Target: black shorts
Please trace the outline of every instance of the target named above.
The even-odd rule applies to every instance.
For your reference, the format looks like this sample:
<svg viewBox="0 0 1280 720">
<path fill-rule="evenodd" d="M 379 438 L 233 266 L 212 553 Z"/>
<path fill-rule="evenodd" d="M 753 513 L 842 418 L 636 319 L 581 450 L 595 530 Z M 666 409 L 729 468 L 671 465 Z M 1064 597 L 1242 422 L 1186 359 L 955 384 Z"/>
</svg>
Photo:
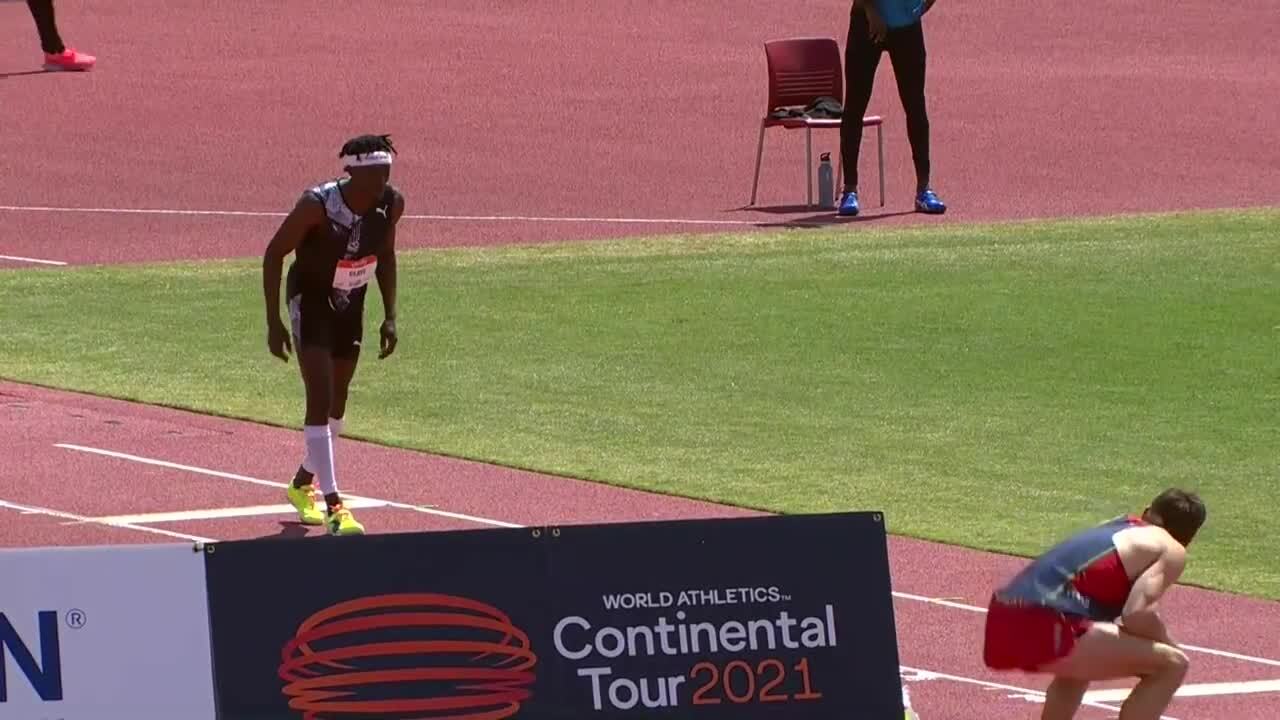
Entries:
<svg viewBox="0 0 1280 720">
<path fill-rule="evenodd" d="M 321 347 L 329 349 L 332 357 L 351 359 L 358 355 L 363 335 L 363 296 L 340 311 L 335 309 L 327 296 L 305 293 L 300 293 L 289 298 L 288 307 L 295 347 Z"/>
</svg>

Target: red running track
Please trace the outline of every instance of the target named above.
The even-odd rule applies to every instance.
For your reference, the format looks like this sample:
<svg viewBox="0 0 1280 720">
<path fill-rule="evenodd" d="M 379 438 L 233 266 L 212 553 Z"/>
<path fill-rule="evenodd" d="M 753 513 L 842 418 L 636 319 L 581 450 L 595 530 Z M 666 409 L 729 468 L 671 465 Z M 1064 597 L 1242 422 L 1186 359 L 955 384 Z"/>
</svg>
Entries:
<svg viewBox="0 0 1280 720">
<path fill-rule="evenodd" d="M 153 542 L 319 535 L 321 530 L 298 525 L 284 504 L 283 487 L 296 465 L 301 442 L 294 431 L 0 381 L 0 433 L 9 440 L 0 463 L 0 547 Z M 341 487 L 365 501 L 358 514 L 373 533 L 670 518 L 717 517 L 752 513 L 732 508 L 394 449 L 343 438 L 338 446 Z M 897 537 L 890 544 L 902 662 L 915 705 L 928 720 L 1035 717 L 1035 693 L 1046 685 L 1040 678 L 990 673 L 980 663 L 982 608 L 988 589 L 1019 566 L 1019 559 Z M 1167 613 L 1180 641 L 1196 647 L 1188 684 L 1270 682 L 1270 693 L 1238 694 L 1250 685 L 1237 685 L 1233 694 L 1178 698 L 1168 715 L 1179 720 L 1272 720 L 1280 715 L 1280 635 L 1264 629 L 1280 627 L 1280 604 L 1180 586 L 1169 597 Z M 1087 706 L 1081 720 L 1114 717 L 1112 710 Z"/>
<path fill-rule="evenodd" d="M 236 216 L 69 214 L 30 207 L 283 212 L 307 184 L 340 173 L 335 156 L 342 139 L 363 131 L 390 131 L 402 150 L 394 179 L 407 192 L 409 220 L 401 237 L 406 246 L 476 245 L 743 228 L 810 221 L 831 223 L 833 215 L 804 210 L 803 135 L 772 130 L 766 142 L 759 211 L 739 211 L 749 198 L 759 116 L 765 103 L 763 40 L 780 36 L 825 35 L 844 43 L 850 2 L 750 3 L 672 1 L 523 3 L 489 0 L 386 1 L 360 10 L 361 42 L 347 33 L 350 6 L 337 0 L 215 3 L 151 0 L 111 3 L 59 0 L 59 20 L 69 41 L 101 56 L 90 74 L 32 74 L 39 60 L 33 27 L 23 3 L 0 4 L 0 121 L 9 151 L 0 155 L 1 254 L 76 263 L 256 255 L 278 219 Z M 875 207 L 874 144 L 865 143 L 863 201 L 876 222 L 920 222 L 1060 216 L 1270 204 L 1280 183 L 1280 143 L 1273 142 L 1272 120 L 1280 115 L 1280 71 L 1271 44 L 1280 27 L 1273 0 L 1189 5 L 1154 15 L 1145 2 L 1040 3 L 1029 13 L 1023 0 L 941 0 L 927 21 L 934 180 L 952 208 L 944 219 L 910 214 L 914 178 L 891 66 L 885 60 L 869 112 L 886 116 L 888 205 Z M 609 219 L 708 220 L 725 225 L 603 222 Z M 835 134 L 817 135 L 814 152 L 836 149 Z M 589 219 L 583 222 L 522 220 L 527 217 Z"/>
<path fill-rule="evenodd" d="M 101 67 L 87 75 L 38 75 L 34 34 L 23 3 L 1 4 L 0 65 L 0 120 L 10 152 L 0 154 L 0 255 L 75 263 L 257 255 L 283 212 L 306 184 L 334 175 L 337 145 L 349 134 L 391 131 L 403 151 L 394 175 L 410 201 L 402 243 L 407 247 L 496 244 L 824 223 L 834 218 L 795 206 L 804 198 L 800 134 L 768 136 L 759 209 L 745 212 L 763 92 L 763 39 L 791 35 L 845 36 L 848 0 L 816 0 L 799 13 L 785 3 L 530 3 L 464 0 L 378 2 L 361 12 L 361 29 L 379 42 L 353 43 L 345 27 L 351 8 L 334 0 L 277 3 L 59 0 L 59 21 L 69 41 L 101 56 Z M 1142 3 L 1039 4 L 1031 14 L 1019 0 L 941 1 L 928 21 L 935 180 L 952 209 L 943 219 L 910 215 L 910 160 L 889 66 L 885 62 L 869 112 L 886 116 L 888 207 L 875 208 L 870 143 L 864 144 L 864 202 L 874 223 L 962 221 L 1270 204 L 1280 177 L 1280 145 L 1270 142 L 1272 118 L 1280 116 L 1280 71 L 1269 48 L 1280 26 L 1270 0 L 1249 0 L 1156 13 Z M 0 546 L 305 535 L 285 514 L 210 520 L 218 509 L 276 505 L 297 453 L 297 434 L 282 430 L 0 383 L 0 418 L 7 442 L 0 457 Z M 343 441 L 344 485 L 376 504 L 359 512 L 372 531 L 722 515 L 738 510 Z M 916 705 L 927 720 L 1035 717 L 1037 708 L 1021 695 L 1044 687 L 1040 679 L 986 673 L 977 657 L 985 590 L 1017 566 L 1018 560 L 894 537 L 891 542 L 902 658 Z M 1280 605 L 1179 587 L 1167 608 L 1181 639 L 1197 645 L 1189 683 L 1248 682 L 1280 677 Z M 1180 720 L 1272 720 L 1280 715 L 1280 693 L 1234 694 L 1179 698 L 1169 713 Z M 129 528 L 89 518 L 181 511 L 179 518 L 136 518 Z M 829 133 L 815 137 L 815 153 L 836 148 Z M 1081 718 L 1109 718 L 1113 711 L 1087 707 Z M 32 267 L 32 262 L 0 258 L 0 267 Z"/>
</svg>

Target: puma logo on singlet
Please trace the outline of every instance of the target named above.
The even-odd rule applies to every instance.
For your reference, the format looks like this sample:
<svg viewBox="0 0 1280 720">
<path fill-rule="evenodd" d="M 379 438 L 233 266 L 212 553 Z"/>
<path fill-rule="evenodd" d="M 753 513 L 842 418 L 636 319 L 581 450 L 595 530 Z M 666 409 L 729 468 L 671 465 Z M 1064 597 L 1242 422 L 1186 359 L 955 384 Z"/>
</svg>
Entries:
<svg viewBox="0 0 1280 720">
<path fill-rule="evenodd" d="M 387 215 L 385 207 L 378 207 L 377 209 L 376 207 L 376 212 L 386 219 Z"/>
</svg>

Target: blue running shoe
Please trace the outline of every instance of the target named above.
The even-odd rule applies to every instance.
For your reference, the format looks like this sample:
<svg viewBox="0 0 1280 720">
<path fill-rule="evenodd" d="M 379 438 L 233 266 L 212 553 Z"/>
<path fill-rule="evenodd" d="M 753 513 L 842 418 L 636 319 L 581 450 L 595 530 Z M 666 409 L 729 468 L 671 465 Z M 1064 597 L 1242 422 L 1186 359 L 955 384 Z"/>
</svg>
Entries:
<svg viewBox="0 0 1280 720">
<path fill-rule="evenodd" d="M 917 211 L 929 214 L 943 214 L 946 210 L 946 205 L 940 199 L 932 189 L 926 189 L 917 195 L 915 202 L 915 206 Z"/>
<path fill-rule="evenodd" d="M 839 206 L 838 213 L 841 216 L 857 216 L 860 210 L 858 200 L 857 193 L 847 191 L 842 194 Z"/>
</svg>

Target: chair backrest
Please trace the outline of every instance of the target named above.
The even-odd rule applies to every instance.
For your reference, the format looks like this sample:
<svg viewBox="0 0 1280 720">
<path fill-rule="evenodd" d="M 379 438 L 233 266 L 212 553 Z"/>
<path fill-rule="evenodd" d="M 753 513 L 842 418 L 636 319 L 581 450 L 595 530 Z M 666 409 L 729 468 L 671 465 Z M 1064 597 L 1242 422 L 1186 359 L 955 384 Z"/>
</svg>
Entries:
<svg viewBox="0 0 1280 720">
<path fill-rule="evenodd" d="M 784 106 L 806 106 L 818 97 L 829 96 L 843 103 L 843 64 L 839 45 L 835 39 L 811 37 L 773 40 L 764 43 L 768 72 L 768 105 L 765 112 Z"/>
</svg>

